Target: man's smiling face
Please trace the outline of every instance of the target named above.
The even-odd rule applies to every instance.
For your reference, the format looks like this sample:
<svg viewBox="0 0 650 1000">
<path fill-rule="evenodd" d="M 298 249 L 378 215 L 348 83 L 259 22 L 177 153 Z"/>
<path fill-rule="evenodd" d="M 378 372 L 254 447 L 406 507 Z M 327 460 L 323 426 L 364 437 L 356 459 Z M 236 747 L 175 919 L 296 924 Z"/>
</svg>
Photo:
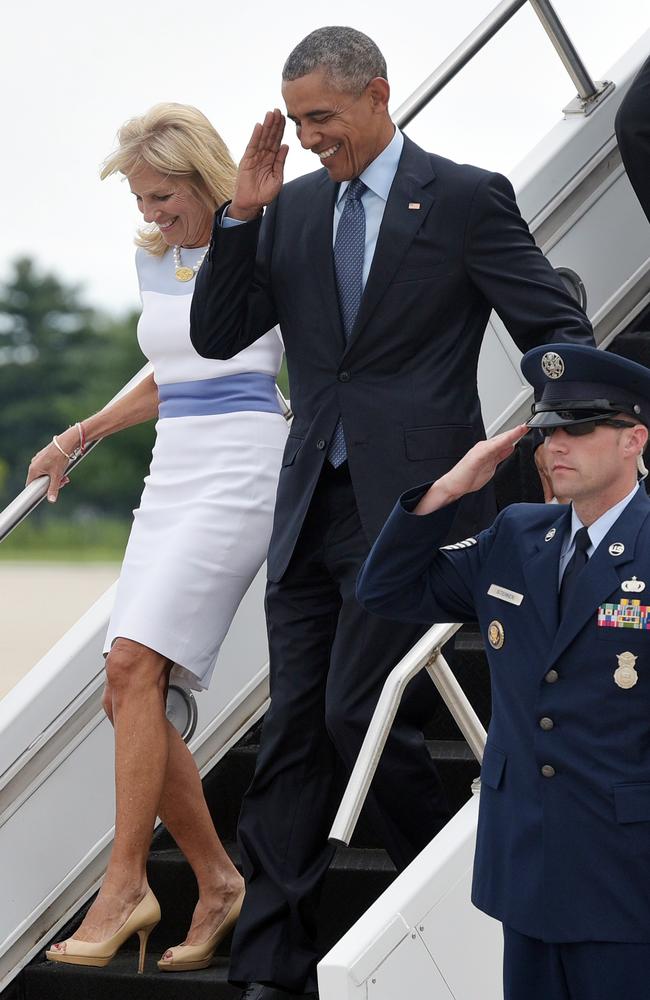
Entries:
<svg viewBox="0 0 650 1000">
<path fill-rule="evenodd" d="M 338 89 L 322 69 L 290 81 L 283 81 L 282 91 L 286 104 L 288 117 L 294 122 L 301 145 L 317 155 L 333 181 L 339 182 L 358 177 L 389 143 L 394 133 L 394 128 L 388 115 L 387 106 L 390 92 L 388 82 L 378 77 L 370 81 L 359 95 Z"/>
</svg>

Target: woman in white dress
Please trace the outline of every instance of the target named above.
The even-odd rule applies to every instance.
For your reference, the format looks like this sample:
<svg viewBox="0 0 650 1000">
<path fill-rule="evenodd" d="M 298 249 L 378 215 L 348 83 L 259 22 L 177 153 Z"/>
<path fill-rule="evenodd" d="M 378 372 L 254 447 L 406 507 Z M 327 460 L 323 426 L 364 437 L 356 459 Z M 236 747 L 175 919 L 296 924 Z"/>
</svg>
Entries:
<svg viewBox="0 0 650 1000">
<path fill-rule="evenodd" d="M 105 646 L 107 679 L 103 704 L 115 730 L 116 818 L 114 845 L 101 890 L 73 938 L 53 945 L 47 955 L 53 961 L 105 966 L 129 935 L 140 933 L 142 966 L 147 938 L 161 913 L 146 878 L 146 862 L 156 815 L 160 815 L 195 872 L 200 895 L 185 942 L 166 951 L 158 965 L 167 972 L 207 966 L 217 944 L 237 918 L 243 896 L 243 881 L 219 841 L 206 805 L 198 772 L 185 743 L 165 717 L 165 696 L 171 676 L 198 690 L 207 686 L 221 644 L 239 603 L 266 556 L 280 463 L 287 432 L 274 387 L 283 349 L 276 330 L 228 361 L 204 360 L 194 350 L 189 339 L 189 311 L 195 276 L 206 253 L 215 209 L 230 197 L 236 169 L 223 142 L 206 118 L 192 106 L 161 104 L 129 122 L 118 133 L 119 146 L 106 162 L 101 178 L 118 172 L 126 177 L 149 229 L 139 232 L 136 260 L 143 309 L 137 332 L 140 345 L 153 364 L 153 374 L 119 401 L 61 433 L 31 461 L 28 479 L 49 475 L 48 499 L 55 502 L 70 457 L 88 442 L 158 416 L 152 462 L 126 551 Z"/>
</svg>

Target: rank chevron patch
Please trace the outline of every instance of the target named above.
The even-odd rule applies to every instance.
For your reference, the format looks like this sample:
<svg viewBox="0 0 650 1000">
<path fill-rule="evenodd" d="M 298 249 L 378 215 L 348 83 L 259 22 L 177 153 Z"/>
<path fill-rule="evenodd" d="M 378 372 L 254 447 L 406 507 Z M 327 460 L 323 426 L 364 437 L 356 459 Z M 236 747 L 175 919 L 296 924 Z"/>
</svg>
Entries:
<svg viewBox="0 0 650 1000">
<path fill-rule="evenodd" d="M 446 545 L 441 547 L 441 550 L 455 550 L 467 548 L 477 544 L 477 539 L 473 537 L 470 537 L 466 539 L 452 544 Z"/>
</svg>

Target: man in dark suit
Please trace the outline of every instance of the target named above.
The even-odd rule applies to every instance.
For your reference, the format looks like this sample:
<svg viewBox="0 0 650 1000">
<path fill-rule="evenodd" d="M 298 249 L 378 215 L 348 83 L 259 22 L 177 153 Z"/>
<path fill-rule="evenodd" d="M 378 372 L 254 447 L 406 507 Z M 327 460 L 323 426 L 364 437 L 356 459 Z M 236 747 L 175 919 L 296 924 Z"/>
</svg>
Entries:
<svg viewBox="0 0 650 1000">
<path fill-rule="evenodd" d="M 503 922 L 505 1000 L 648 1000 L 650 959 L 650 619 L 650 500 L 636 478 L 650 423 L 650 371 L 632 361 L 587 347 L 560 344 L 533 350 L 522 360 L 522 370 L 541 395 L 530 424 L 541 427 L 555 494 L 574 497 L 572 506 L 515 504 L 505 509 L 489 529 L 454 545 L 441 547 L 458 501 L 470 492 L 482 488 L 527 428 L 522 426 L 474 447 L 448 474 L 401 496 L 358 578 L 358 596 L 369 611 L 409 622 L 479 621 L 485 639 L 493 692 L 493 709 L 481 771 L 481 795 L 472 897 L 478 907 Z"/>
<path fill-rule="evenodd" d="M 255 777 L 243 805 L 239 833 L 248 891 L 232 952 L 231 979 L 253 983 L 245 997 L 270 999 L 316 988 L 315 906 L 332 851 L 326 837 L 343 789 L 341 777 L 354 763 L 385 676 L 424 631 L 421 625 L 399 627 L 366 614 L 354 599 L 356 574 L 397 495 L 406 486 L 443 474 L 470 445 L 484 437 L 476 380 L 477 359 L 490 310 L 496 308 L 522 349 L 555 338 L 592 343 L 590 325 L 532 241 L 505 177 L 428 154 L 395 129 L 388 112 L 389 89 L 384 58 L 370 38 L 350 28 L 323 28 L 312 33 L 291 53 L 283 71 L 283 96 L 303 147 L 317 154 L 324 169 L 283 186 L 284 118 L 277 109 L 256 126 L 239 169 L 233 201 L 216 219 L 211 248 L 199 273 L 192 306 L 191 338 L 199 354 L 222 358 L 234 356 L 278 321 L 285 341 L 294 419 L 283 462 L 268 561 L 267 609 L 272 699 L 265 721 Z M 446 821 L 447 807 L 413 712 L 407 707 L 395 724 L 368 803 L 370 819 L 399 869 L 407 865 Z M 462 504 L 449 534 L 459 538 L 489 522 L 495 509 L 489 489 Z"/>
<path fill-rule="evenodd" d="M 630 181 L 649 221 L 650 221 L 650 57 L 645 63 L 630 87 L 617 113 L 615 126 L 620 152 Z"/>
</svg>

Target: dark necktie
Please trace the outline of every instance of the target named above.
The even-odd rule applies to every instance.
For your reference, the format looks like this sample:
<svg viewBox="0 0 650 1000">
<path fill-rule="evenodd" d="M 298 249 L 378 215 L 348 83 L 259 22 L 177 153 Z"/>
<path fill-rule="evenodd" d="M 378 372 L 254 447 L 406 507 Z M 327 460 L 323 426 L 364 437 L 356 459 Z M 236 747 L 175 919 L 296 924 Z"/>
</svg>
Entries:
<svg viewBox="0 0 650 1000">
<path fill-rule="evenodd" d="M 576 587 L 579 575 L 588 561 L 587 550 L 591 543 L 587 527 L 581 527 L 575 535 L 575 547 L 574 552 L 566 567 L 561 583 L 559 596 L 560 604 L 560 615 L 563 616 L 569 604 Z"/>
<path fill-rule="evenodd" d="M 340 312 L 344 333 L 347 341 L 351 333 L 358 313 L 362 295 L 366 221 L 361 197 L 367 186 L 358 178 L 354 178 L 347 189 L 345 205 L 338 224 L 334 248 L 334 261 Z M 338 468 L 348 457 L 341 418 L 339 417 L 328 451 L 328 458 L 334 468 Z"/>
</svg>

